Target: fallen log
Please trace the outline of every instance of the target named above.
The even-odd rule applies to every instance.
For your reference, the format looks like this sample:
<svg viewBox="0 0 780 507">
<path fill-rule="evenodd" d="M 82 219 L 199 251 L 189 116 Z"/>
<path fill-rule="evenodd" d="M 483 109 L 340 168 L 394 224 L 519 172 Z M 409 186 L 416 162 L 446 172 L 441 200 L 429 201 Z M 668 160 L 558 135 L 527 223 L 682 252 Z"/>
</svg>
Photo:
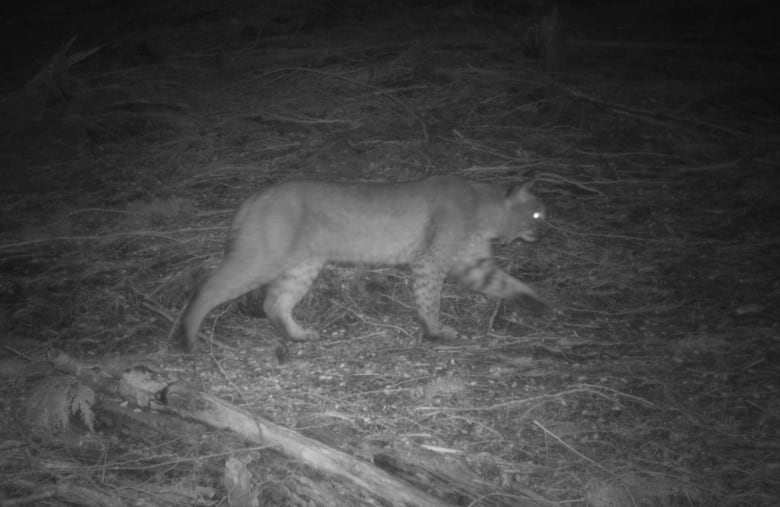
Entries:
<svg viewBox="0 0 780 507">
<path fill-rule="evenodd" d="M 58 369 L 71 373 L 82 382 L 96 390 L 116 394 L 141 407 L 150 407 L 170 413 L 184 419 L 197 421 L 216 429 L 228 429 L 249 442 L 272 447 L 284 455 L 297 460 L 326 475 L 343 479 L 382 499 L 385 504 L 402 507 L 446 507 L 448 503 L 414 487 L 371 463 L 323 444 L 315 440 L 265 419 L 212 395 L 197 390 L 182 382 L 177 381 L 163 370 L 151 364 L 136 364 L 131 366 L 128 361 L 116 361 L 112 364 L 81 362 L 58 350 L 51 350 L 48 358 Z"/>
<path fill-rule="evenodd" d="M 165 406 L 179 416 L 196 420 L 218 429 L 228 429 L 238 434 L 250 442 L 272 446 L 285 455 L 298 460 L 325 474 L 342 478 L 382 498 L 394 506 L 444 507 L 448 504 L 399 480 L 370 463 L 322 444 L 301 434 L 254 415 L 219 398 L 190 388 L 182 383 L 175 383 L 168 386 L 163 395 Z"/>
</svg>

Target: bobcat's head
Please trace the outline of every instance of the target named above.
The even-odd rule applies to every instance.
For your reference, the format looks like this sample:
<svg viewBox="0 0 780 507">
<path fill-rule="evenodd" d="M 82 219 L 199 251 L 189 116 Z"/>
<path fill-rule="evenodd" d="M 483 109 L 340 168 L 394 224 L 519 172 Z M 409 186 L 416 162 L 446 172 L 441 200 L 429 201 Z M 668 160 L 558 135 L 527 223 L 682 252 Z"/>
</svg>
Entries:
<svg viewBox="0 0 780 507">
<path fill-rule="evenodd" d="M 533 181 L 529 181 L 519 186 L 511 187 L 507 192 L 504 203 L 506 215 L 505 227 L 499 239 L 506 243 L 519 239 L 528 242 L 536 242 L 541 233 L 541 229 L 546 221 L 546 211 L 542 200 L 532 193 Z"/>
</svg>

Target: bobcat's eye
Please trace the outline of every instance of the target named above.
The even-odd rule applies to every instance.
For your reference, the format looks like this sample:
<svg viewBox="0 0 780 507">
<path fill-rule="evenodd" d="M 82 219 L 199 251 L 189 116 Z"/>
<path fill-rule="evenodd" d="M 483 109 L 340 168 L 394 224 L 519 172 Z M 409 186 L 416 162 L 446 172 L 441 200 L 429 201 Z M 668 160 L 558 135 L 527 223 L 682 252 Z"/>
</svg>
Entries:
<svg viewBox="0 0 780 507">
<path fill-rule="evenodd" d="M 533 213 L 532 217 L 536 220 L 540 220 L 543 218 L 542 213 L 543 212 L 537 211 Z"/>
</svg>

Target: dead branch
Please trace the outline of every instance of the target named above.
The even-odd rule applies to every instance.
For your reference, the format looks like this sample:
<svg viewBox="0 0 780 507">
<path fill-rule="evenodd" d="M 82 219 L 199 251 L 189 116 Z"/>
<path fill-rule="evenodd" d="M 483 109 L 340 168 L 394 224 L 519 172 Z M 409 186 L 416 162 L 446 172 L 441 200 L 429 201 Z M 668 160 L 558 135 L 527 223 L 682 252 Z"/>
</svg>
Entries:
<svg viewBox="0 0 780 507">
<path fill-rule="evenodd" d="M 381 497 L 394 506 L 416 505 L 423 506 L 445 506 L 445 503 L 430 495 L 407 485 L 369 463 L 327 446 L 293 431 L 254 415 L 221 399 L 203 392 L 193 390 L 181 383 L 169 385 L 165 392 L 166 407 L 179 416 L 197 420 L 215 428 L 232 430 L 251 442 L 272 445 L 287 456 L 301 461 L 323 473 L 344 479 Z"/>
<path fill-rule="evenodd" d="M 141 307 L 154 313 L 169 322 L 172 326 L 167 337 L 167 343 L 174 343 L 178 338 L 177 334 L 179 330 L 179 316 L 175 317 L 164 308 L 155 303 L 153 300 L 144 296 L 144 301 L 141 302 Z M 212 336 L 210 339 L 201 332 L 199 332 L 197 337 L 207 345 L 212 344 L 219 348 L 234 351 L 238 350 L 222 342 Z"/>
<path fill-rule="evenodd" d="M 311 73 L 334 79 L 338 79 L 354 85 L 370 89 L 375 93 L 383 96 L 387 98 L 392 102 L 404 109 L 420 126 L 423 144 L 429 144 L 430 136 L 427 125 L 423 119 L 413 111 L 410 106 L 395 96 L 389 91 L 377 86 L 358 81 L 339 74 L 310 68 L 300 67 L 286 67 L 272 70 L 264 74 L 264 76 L 281 72 L 298 72 Z"/>
<path fill-rule="evenodd" d="M 62 483 L 49 487 L 42 487 L 41 484 L 28 481 L 15 480 L 12 485 L 18 488 L 36 492 L 25 496 L 12 499 L 0 499 L 0 507 L 8 507 L 32 504 L 46 500 L 57 500 L 69 504 L 81 505 L 89 507 L 120 507 L 126 504 L 115 496 L 99 490 L 70 483 Z"/>
<path fill-rule="evenodd" d="M 738 131 L 728 127 L 690 117 L 686 117 L 674 114 L 658 112 L 646 109 L 629 106 L 611 101 L 598 98 L 561 85 L 561 89 L 573 97 L 590 102 L 597 105 L 610 108 L 617 113 L 626 115 L 640 120 L 651 121 L 664 121 L 669 120 L 725 133 L 738 138 L 750 137 L 748 133 Z"/>
<path fill-rule="evenodd" d="M 301 461 L 323 473 L 344 479 L 387 500 L 392 505 L 413 505 L 437 507 L 447 505 L 434 497 L 411 487 L 369 463 L 324 445 L 314 440 L 262 418 L 256 416 L 217 397 L 193 389 L 146 365 L 125 369 L 116 386 L 117 365 L 84 364 L 57 350 L 49 353 L 49 359 L 60 369 L 74 374 L 88 385 L 119 392 L 125 397 L 141 406 L 149 406 L 154 398 L 162 398 L 167 409 L 178 416 L 198 421 L 216 429 L 229 429 L 251 442 L 273 446 L 287 456 Z"/>
<path fill-rule="evenodd" d="M 176 242 L 181 242 L 183 241 L 162 232 L 148 230 L 150 231 L 131 231 L 101 235 L 65 236 L 61 236 L 28 240 L 4 244 L 0 244 L 0 252 L 13 251 L 20 248 L 44 244 L 50 244 L 62 242 L 102 241 L 134 237 L 151 237 L 169 240 Z"/>
</svg>

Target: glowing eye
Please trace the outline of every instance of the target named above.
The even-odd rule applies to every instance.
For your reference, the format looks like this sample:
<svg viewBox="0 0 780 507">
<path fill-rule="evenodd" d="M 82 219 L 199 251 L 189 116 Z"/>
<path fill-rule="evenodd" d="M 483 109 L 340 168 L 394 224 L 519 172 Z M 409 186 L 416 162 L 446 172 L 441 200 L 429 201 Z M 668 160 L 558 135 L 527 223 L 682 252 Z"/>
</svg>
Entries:
<svg viewBox="0 0 780 507">
<path fill-rule="evenodd" d="M 532 215 L 535 220 L 539 220 L 542 219 L 542 213 L 538 211 L 537 211 L 532 214 L 534 215 Z"/>
</svg>

